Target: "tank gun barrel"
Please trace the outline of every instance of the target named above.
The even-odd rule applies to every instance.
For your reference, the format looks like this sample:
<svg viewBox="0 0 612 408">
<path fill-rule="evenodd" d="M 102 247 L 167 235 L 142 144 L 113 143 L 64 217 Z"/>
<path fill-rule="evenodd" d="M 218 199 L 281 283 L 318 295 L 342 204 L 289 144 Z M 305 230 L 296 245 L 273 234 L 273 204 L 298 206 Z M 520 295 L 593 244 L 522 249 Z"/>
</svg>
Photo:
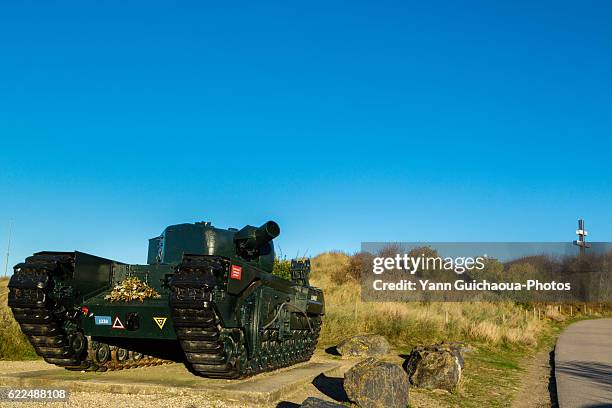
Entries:
<svg viewBox="0 0 612 408">
<path fill-rule="evenodd" d="M 255 227 L 248 225 L 244 227 L 239 231 L 236 234 L 234 239 L 238 247 L 241 251 L 249 252 L 256 251 L 275 238 L 280 234 L 280 228 L 276 222 L 272 221 L 268 221 L 259 227 Z"/>
</svg>

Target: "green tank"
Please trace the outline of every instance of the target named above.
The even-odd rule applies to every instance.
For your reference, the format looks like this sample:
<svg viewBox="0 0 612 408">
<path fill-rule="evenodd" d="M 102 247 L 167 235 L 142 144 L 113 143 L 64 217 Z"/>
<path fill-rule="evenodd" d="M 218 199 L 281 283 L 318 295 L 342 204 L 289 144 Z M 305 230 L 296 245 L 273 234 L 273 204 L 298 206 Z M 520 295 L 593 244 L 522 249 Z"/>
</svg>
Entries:
<svg viewBox="0 0 612 408">
<path fill-rule="evenodd" d="M 315 349 L 325 309 L 322 291 L 309 285 L 310 262 L 306 259 L 291 261 L 291 280 L 273 275 L 275 254 L 272 240 L 281 233 L 277 223 L 270 221 L 259 227 L 247 226 L 241 229 L 219 229 L 206 222 L 168 226 L 159 237 L 149 239 L 147 265 L 131 265 L 79 252 L 38 252 L 14 267 L 14 273 L 10 280 L 8 304 L 21 328 L 38 354 L 47 362 L 70 370 L 104 371 L 155 365 L 174 361 L 184 362 L 191 372 L 206 377 L 236 379 L 310 360 Z"/>
</svg>

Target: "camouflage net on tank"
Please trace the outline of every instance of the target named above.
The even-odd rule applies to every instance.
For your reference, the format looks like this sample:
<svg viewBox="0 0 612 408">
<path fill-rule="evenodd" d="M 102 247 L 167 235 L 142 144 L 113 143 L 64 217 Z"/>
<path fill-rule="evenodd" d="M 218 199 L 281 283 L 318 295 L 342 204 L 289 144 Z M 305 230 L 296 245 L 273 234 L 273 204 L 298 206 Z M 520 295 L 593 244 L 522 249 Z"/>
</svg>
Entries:
<svg viewBox="0 0 612 408">
<path fill-rule="evenodd" d="M 161 297 L 161 295 L 147 284 L 136 277 L 132 277 L 124 280 L 115 286 L 110 294 L 105 296 L 105 299 L 114 302 L 129 302 L 137 300 L 141 302 L 149 298 L 157 299 Z"/>
</svg>

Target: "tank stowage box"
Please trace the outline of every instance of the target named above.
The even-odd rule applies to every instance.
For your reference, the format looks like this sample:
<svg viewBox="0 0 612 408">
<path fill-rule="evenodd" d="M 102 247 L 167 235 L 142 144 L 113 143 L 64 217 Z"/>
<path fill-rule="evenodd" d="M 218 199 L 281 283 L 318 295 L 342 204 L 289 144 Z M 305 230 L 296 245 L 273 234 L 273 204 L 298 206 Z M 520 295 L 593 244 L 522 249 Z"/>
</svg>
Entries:
<svg viewBox="0 0 612 408">
<path fill-rule="evenodd" d="M 271 220 L 259 227 L 247 226 L 241 229 L 219 229 L 206 222 L 168 226 L 159 237 L 149 239 L 147 265 L 130 265 L 78 252 L 38 252 L 14 267 L 14 273 L 10 280 L 8 304 L 21 328 L 37 352 L 46 361 L 70 370 L 101 371 L 147 366 L 182 360 L 192 372 L 206 377 L 234 379 L 244 377 L 309 360 L 314 351 L 324 315 L 324 299 L 322 291 L 309 285 L 310 260 L 292 261 L 292 280 L 286 280 L 272 274 L 275 256 L 273 242 L 280 232 L 279 226 Z"/>
</svg>

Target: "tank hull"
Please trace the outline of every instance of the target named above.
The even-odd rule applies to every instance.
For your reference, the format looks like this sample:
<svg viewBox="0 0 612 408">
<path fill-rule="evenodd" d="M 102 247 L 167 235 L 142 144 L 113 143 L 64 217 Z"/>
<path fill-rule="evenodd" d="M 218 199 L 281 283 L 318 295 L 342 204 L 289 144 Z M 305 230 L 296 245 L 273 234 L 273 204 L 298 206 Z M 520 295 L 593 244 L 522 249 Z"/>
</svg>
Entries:
<svg viewBox="0 0 612 408">
<path fill-rule="evenodd" d="M 155 263 L 144 265 L 131 265 L 78 252 L 39 252 L 17 265 L 10 281 L 8 303 L 17 321 L 39 355 L 49 362 L 71 370 L 102 371 L 148 366 L 176 361 L 185 363 L 195 374 L 217 378 L 240 378 L 309 360 L 314 351 L 324 314 L 323 292 L 309 285 L 304 270 L 310 266 L 303 262 L 296 264 L 296 278 L 290 281 L 274 276 L 269 268 L 270 244 L 269 238 L 276 230 L 268 225 L 258 228 L 246 227 L 242 230 L 220 230 L 204 225 L 203 236 L 213 237 L 214 245 L 207 244 L 196 254 L 182 254 L 178 262 L 162 263 L 163 256 L 158 256 Z M 111 296 L 121 282 L 135 278 L 147 285 L 156 296 L 148 297 L 128 293 L 120 299 Z M 193 228 L 181 225 L 166 236 L 176 237 L 177 231 L 190 230 L 189 240 L 194 238 Z M 176 262 L 178 243 L 174 243 L 167 252 Z M 236 252 L 219 245 L 237 241 Z M 149 247 L 149 258 L 156 252 Z M 163 245 L 163 240 L 157 240 L 154 245 Z M 237 235 L 236 241 L 232 241 L 231 234 Z M 260 253 L 256 245 L 265 247 Z"/>
</svg>

